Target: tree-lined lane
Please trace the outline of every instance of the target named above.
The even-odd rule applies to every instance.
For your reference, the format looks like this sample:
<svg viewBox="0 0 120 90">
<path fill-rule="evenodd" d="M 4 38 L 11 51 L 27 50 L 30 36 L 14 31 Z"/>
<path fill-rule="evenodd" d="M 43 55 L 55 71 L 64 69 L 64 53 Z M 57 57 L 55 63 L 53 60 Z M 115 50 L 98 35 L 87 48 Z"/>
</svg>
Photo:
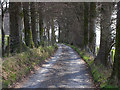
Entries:
<svg viewBox="0 0 120 90">
<path fill-rule="evenodd" d="M 79 57 L 75 51 L 68 46 L 60 44 L 59 43 L 59 47 L 55 55 L 45 64 L 33 75 L 22 85 L 22 88 L 87 88 L 94 87 L 94 85 L 92 81 L 91 82 L 91 78 L 87 69 L 87 67 L 84 61 Z"/>
</svg>

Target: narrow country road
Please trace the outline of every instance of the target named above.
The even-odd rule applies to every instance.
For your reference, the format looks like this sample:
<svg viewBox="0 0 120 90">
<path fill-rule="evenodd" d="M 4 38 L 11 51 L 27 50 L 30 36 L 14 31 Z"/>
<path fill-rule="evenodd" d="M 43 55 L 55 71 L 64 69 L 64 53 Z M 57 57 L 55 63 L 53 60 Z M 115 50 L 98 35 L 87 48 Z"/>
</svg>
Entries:
<svg viewBox="0 0 120 90">
<path fill-rule="evenodd" d="M 46 64 L 42 65 L 42 67 L 38 70 L 33 75 L 29 77 L 29 79 L 25 82 L 24 83 L 21 88 L 90 88 L 94 87 L 94 85 L 89 74 L 87 67 L 85 63 L 72 48 L 63 44 L 58 44 L 58 49 L 54 56 L 49 60 L 48 61 Z"/>
</svg>

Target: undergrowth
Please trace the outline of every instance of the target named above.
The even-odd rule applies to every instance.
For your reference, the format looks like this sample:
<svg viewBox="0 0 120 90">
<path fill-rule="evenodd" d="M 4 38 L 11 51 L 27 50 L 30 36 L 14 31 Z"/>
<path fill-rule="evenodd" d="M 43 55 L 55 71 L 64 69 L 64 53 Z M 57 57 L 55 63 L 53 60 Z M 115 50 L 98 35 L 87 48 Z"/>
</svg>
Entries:
<svg viewBox="0 0 120 90">
<path fill-rule="evenodd" d="M 110 77 L 111 73 L 112 70 L 105 67 L 101 64 L 97 65 L 94 63 L 94 57 L 87 52 L 83 50 L 82 51 L 78 48 L 72 45 L 66 44 L 69 46 L 73 48 L 81 57 L 88 65 L 91 71 L 92 77 L 93 75 L 94 82 L 96 86 L 96 87 L 104 89 L 107 88 L 116 88 L 113 86 L 108 85 L 108 78 Z"/>
<path fill-rule="evenodd" d="M 35 66 L 39 65 L 42 61 L 51 56 L 55 50 L 56 48 L 57 50 L 57 46 L 56 45 L 54 46 L 42 47 L 31 49 L 30 50 L 16 55 L 11 57 L 5 58 L 2 65 L 2 87 L 5 88 L 9 87 L 10 86 L 20 80 L 21 80 L 21 78 L 29 74 L 30 72 L 30 71 L 34 70 L 34 66 Z"/>
</svg>

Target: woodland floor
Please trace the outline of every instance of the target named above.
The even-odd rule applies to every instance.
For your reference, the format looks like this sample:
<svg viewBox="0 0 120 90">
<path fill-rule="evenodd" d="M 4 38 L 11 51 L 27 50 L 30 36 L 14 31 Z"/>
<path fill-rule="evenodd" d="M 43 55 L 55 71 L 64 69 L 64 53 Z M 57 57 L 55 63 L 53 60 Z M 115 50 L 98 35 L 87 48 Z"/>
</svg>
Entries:
<svg viewBox="0 0 120 90">
<path fill-rule="evenodd" d="M 80 57 L 73 49 L 68 46 L 67 46 L 63 44 L 58 44 L 58 49 L 54 55 L 44 64 L 32 75 L 26 80 L 24 82 L 20 87 L 23 88 L 94 88 L 94 83 L 92 81 L 91 74 L 90 76 L 89 70 L 86 63 Z"/>
</svg>

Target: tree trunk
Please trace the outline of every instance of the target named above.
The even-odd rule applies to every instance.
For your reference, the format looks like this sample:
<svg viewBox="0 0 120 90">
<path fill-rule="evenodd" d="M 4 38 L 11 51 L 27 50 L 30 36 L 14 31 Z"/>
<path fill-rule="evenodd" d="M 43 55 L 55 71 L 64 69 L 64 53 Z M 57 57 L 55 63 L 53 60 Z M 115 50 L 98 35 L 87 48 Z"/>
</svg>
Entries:
<svg viewBox="0 0 120 90">
<path fill-rule="evenodd" d="M 39 15 L 39 32 L 40 40 L 40 44 L 44 43 L 43 42 L 43 22 L 41 17 Z"/>
<path fill-rule="evenodd" d="M 32 35 L 30 30 L 30 26 L 29 21 L 30 23 L 29 18 L 30 20 L 29 16 L 30 18 L 29 11 L 29 4 L 30 3 L 27 2 L 23 3 L 23 7 L 24 19 L 24 27 L 25 33 L 24 31 L 25 35 L 25 40 L 26 46 L 33 48 L 31 47 L 33 47 L 32 42 Z"/>
<path fill-rule="evenodd" d="M 49 47 L 50 43 L 50 34 L 48 26 L 47 29 L 47 36 L 48 40 L 47 38 L 48 44 Z"/>
<path fill-rule="evenodd" d="M 118 2 L 117 5 L 118 10 L 117 15 L 117 19 L 116 32 L 116 38 L 115 51 L 114 61 L 112 74 L 111 75 L 111 79 L 112 83 L 114 83 L 118 85 L 120 88 L 120 2 Z"/>
<path fill-rule="evenodd" d="M 95 26 L 96 12 L 96 3 L 94 2 L 90 2 L 90 5 L 89 14 L 90 12 L 89 17 L 89 36 L 88 34 L 89 38 L 89 43 L 88 43 L 90 50 L 94 55 L 95 53 L 95 40 L 96 42 L 95 37 Z"/>
<path fill-rule="evenodd" d="M 31 7 L 30 5 L 31 11 L 31 23 L 32 35 L 33 41 L 36 48 L 38 46 L 37 41 L 37 37 L 36 24 L 36 16 L 35 7 L 35 3 L 33 2 L 31 2 Z"/>
<path fill-rule="evenodd" d="M 3 24 L 4 14 L 3 6 L 1 6 L 2 14 L 1 22 L 1 26 L 2 38 L 2 57 L 4 57 L 5 51 L 5 47 L 4 49 L 5 44 L 4 46 L 5 42 L 5 33 L 3 28 Z"/>
<path fill-rule="evenodd" d="M 61 29 L 59 25 L 59 29 L 57 30 L 59 30 L 58 35 L 58 41 L 60 44 L 61 40 L 60 42 L 61 36 Z"/>
<path fill-rule="evenodd" d="M 52 45 L 56 44 L 55 43 L 55 35 L 54 24 L 54 20 L 52 18 L 52 37 L 51 35 L 52 39 Z"/>
<path fill-rule="evenodd" d="M 2 57 L 2 43 L 1 43 L 0 47 L 0 60 Z M 1 41 L 2 42 L 2 35 L 1 37 L 2 33 L 2 30 L 0 32 L 0 43 Z M 2 29 L 2 21 L 0 21 L 0 28 Z M 2 19 L 2 16 L 0 14 L 0 19 Z M 0 0 L 0 2 L 1 2 L 1 1 Z"/>
<path fill-rule="evenodd" d="M 89 7 L 89 3 L 86 3 L 85 1 L 84 6 L 84 47 L 86 50 L 88 43 L 88 16 L 89 12 L 88 14 Z"/>
<path fill-rule="evenodd" d="M 71 43 L 80 47 L 80 48 L 84 48 L 84 3 L 79 2 L 81 3 L 75 4 L 73 2 L 73 4 L 75 7 L 75 12 L 77 16 L 77 21 L 78 19 L 80 29 L 74 33 L 77 33 L 75 34 L 76 36 L 75 35 L 76 41 L 74 41 Z M 78 38 L 79 38 L 79 39 L 78 40 Z"/>
<path fill-rule="evenodd" d="M 5 42 L 5 34 L 3 28 L 3 19 L 4 15 L 2 13 L 2 20 L 1 25 L 2 23 L 1 27 L 2 25 L 1 29 L 2 33 L 2 57 L 4 57 L 5 52 L 4 48 L 5 44 L 4 46 Z"/>
<path fill-rule="evenodd" d="M 20 3 L 12 2 L 10 2 L 9 5 L 10 19 L 10 52 L 13 53 L 20 52 L 20 39 L 19 28 L 18 23 L 19 15 L 19 11 Z"/>
<path fill-rule="evenodd" d="M 111 21 L 112 8 L 112 6 L 113 8 L 112 3 L 108 3 L 104 2 L 103 4 L 102 2 L 101 15 L 101 24 L 100 22 L 101 26 L 101 36 L 100 43 L 100 47 L 97 57 L 95 59 L 96 62 L 100 62 L 104 65 L 107 66 L 108 64 L 107 65 L 108 61 L 108 58 L 109 52 L 108 52 L 110 47 L 112 43 L 110 42 L 112 42 L 111 33 L 110 25 Z"/>
<path fill-rule="evenodd" d="M 40 45 L 42 45 L 43 41 L 43 19 L 41 18 L 43 18 L 42 14 L 42 10 L 40 6 L 39 8 L 39 35 L 40 41 Z"/>
</svg>

